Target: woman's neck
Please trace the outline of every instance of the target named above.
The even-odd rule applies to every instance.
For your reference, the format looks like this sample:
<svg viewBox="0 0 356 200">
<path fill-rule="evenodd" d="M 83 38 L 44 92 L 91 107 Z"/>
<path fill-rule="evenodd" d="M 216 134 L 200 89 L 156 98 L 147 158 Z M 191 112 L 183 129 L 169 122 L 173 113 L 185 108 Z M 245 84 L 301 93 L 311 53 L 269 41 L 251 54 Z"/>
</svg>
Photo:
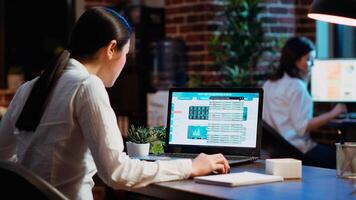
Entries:
<svg viewBox="0 0 356 200">
<path fill-rule="evenodd" d="M 100 65 L 95 60 L 91 59 L 75 58 L 77 60 L 84 65 L 90 74 L 94 74 L 96 75 L 100 69 Z"/>
<path fill-rule="evenodd" d="M 309 84 L 310 80 L 310 74 L 308 71 L 307 73 L 303 73 L 302 72 L 301 77 L 303 81 L 306 85 Z"/>
</svg>

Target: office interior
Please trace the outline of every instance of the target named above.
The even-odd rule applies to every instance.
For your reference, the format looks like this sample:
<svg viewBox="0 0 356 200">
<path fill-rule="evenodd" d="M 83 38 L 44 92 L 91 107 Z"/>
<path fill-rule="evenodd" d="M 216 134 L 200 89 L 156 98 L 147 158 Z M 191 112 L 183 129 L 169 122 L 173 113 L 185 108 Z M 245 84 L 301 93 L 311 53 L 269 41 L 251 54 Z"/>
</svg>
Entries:
<svg viewBox="0 0 356 200">
<path fill-rule="evenodd" d="M 86 9 L 97 6 L 107 7 L 115 10 L 127 18 L 134 31 L 125 67 L 113 87 L 106 89 L 109 95 L 111 105 L 117 117 L 117 121 L 125 142 L 128 129 L 133 125 L 137 126 L 154 127 L 166 126 L 168 91 L 171 87 L 201 88 L 236 87 L 261 87 L 276 67 L 282 46 L 287 39 L 294 36 L 305 36 L 315 43 L 317 54 L 311 74 L 311 83 L 307 86 L 314 102 L 314 115 L 325 113 L 338 103 L 346 104 L 348 111 L 326 125 L 312 132 L 311 137 L 317 142 L 333 146 L 342 138 L 348 142 L 356 142 L 356 27 L 324 22 L 308 18 L 307 15 L 313 0 L 262 0 L 257 4 L 262 8 L 255 16 L 262 24 L 250 27 L 262 30 L 264 44 L 268 46 L 268 51 L 261 52 L 257 58 L 247 54 L 243 59 L 250 64 L 246 69 L 250 76 L 234 83 L 234 74 L 227 75 L 217 57 L 213 42 L 215 35 L 223 30 L 227 18 L 221 15 L 230 1 L 200 0 L 68 0 L 34 1 L 0 0 L 0 119 L 5 114 L 13 96 L 20 85 L 40 75 L 51 59 L 65 48 L 72 28 L 77 19 Z M 127 198 L 127 193 L 109 188 L 95 175 L 96 185 L 93 189 L 94 199 L 106 199 Z M 260 158 L 265 159 L 272 157 L 262 145 Z M 143 199 L 151 197 L 130 193 L 130 198 Z M 254 42 L 254 37 L 246 38 L 246 42 Z M 234 33 L 236 37 L 243 38 L 242 34 Z M 240 51 L 252 49 L 240 49 L 236 47 Z"/>
</svg>

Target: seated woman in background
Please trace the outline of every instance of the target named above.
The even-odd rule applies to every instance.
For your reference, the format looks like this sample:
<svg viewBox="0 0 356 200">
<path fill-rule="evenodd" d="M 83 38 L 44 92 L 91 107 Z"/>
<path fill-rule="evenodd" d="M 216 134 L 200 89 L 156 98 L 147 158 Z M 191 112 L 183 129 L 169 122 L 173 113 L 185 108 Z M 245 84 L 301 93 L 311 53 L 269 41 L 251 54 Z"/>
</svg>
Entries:
<svg viewBox="0 0 356 200">
<path fill-rule="evenodd" d="M 338 104 L 330 111 L 317 117 L 313 117 L 313 102 L 307 88 L 310 78 L 310 71 L 313 64 L 313 60 L 315 56 L 315 49 L 313 43 L 308 39 L 304 37 L 293 37 L 288 40 L 282 49 L 279 66 L 275 73 L 271 77 L 264 85 L 264 98 L 263 119 L 284 137 L 289 142 L 303 153 L 308 164 L 322 167 L 335 168 L 336 164 L 336 152 L 334 147 L 317 143 L 311 139 L 309 132 L 318 128 L 324 125 L 342 113 L 347 111 L 345 104 Z"/>
</svg>

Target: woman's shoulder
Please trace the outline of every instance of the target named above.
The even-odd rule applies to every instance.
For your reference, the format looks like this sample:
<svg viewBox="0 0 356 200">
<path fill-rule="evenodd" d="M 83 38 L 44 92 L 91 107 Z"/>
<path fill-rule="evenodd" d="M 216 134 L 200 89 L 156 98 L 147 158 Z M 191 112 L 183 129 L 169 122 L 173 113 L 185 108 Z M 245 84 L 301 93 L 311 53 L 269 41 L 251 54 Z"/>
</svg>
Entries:
<svg viewBox="0 0 356 200">
<path fill-rule="evenodd" d="M 87 86 L 91 87 L 92 86 L 99 85 L 103 84 L 100 78 L 95 75 L 94 75 L 87 73 L 82 72 L 77 70 L 68 70 L 62 77 L 62 83 L 67 84 L 72 84 L 86 87 Z"/>
<path fill-rule="evenodd" d="M 307 89 L 303 81 L 297 78 L 294 78 L 289 76 L 285 74 L 283 77 L 277 80 L 269 80 L 264 83 L 263 87 L 267 94 L 268 93 L 273 93 L 277 95 L 283 94 L 287 97 L 292 95 L 296 93 L 299 93 L 307 91 Z"/>
<path fill-rule="evenodd" d="M 16 104 L 21 103 L 23 104 L 27 98 L 33 87 L 35 83 L 38 79 L 38 77 L 35 78 L 31 80 L 27 81 L 24 83 L 16 90 L 14 95 L 11 101 L 15 103 Z"/>
<path fill-rule="evenodd" d="M 287 96 L 292 97 L 290 98 L 296 97 L 300 98 L 302 96 L 309 96 L 306 83 L 302 80 L 298 78 L 290 77 L 289 76 L 285 78 L 288 80 L 286 80 Z"/>
<path fill-rule="evenodd" d="M 88 98 L 90 98 L 99 99 L 103 97 L 106 98 L 107 94 L 105 87 L 101 79 L 95 75 L 90 75 L 83 80 L 82 80 L 79 86 L 79 89 L 80 93 L 84 95 Z"/>
<path fill-rule="evenodd" d="M 86 87 L 98 88 L 102 88 L 105 89 L 105 87 L 102 81 L 98 76 L 90 74 L 91 75 L 87 76 L 83 81 L 82 79 L 82 85 Z"/>
<path fill-rule="evenodd" d="M 270 79 L 266 81 L 263 85 L 264 88 L 273 87 L 273 88 L 278 87 L 290 87 L 294 85 L 298 86 L 299 84 L 299 79 L 291 77 L 286 74 L 279 79 L 275 80 Z"/>
<path fill-rule="evenodd" d="M 285 74 L 282 79 L 285 85 L 289 88 L 297 88 L 301 89 L 301 88 L 305 89 L 306 87 L 306 85 L 304 81 L 298 78 L 289 76 L 288 74 Z"/>
<path fill-rule="evenodd" d="M 39 77 L 37 77 L 31 80 L 27 81 L 20 86 L 16 91 L 17 94 L 22 94 L 30 91 L 34 85 L 36 81 L 37 81 Z"/>
<path fill-rule="evenodd" d="M 99 86 L 103 85 L 103 83 L 101 79 L 97 76 L 89 73 L 83 64 L 76 60 L 71 58 L 68 63 L 67 70 L 67 75 L 68 79 L 72 79 L 76 82 L 79 82 L 81 85 L 86 86 L 91 86 L 89 87 L 95 86 Z"/>
</svg>

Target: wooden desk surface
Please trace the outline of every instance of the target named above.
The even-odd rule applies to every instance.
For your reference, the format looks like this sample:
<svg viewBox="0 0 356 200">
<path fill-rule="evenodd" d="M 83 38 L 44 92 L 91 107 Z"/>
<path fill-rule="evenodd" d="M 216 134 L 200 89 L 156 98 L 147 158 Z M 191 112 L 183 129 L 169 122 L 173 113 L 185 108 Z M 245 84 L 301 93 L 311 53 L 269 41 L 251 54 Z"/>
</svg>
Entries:
<svg viewBox="0 0 356 200">
<path fill-rule="evenodd" d="M 195 183 L 192 179 L 188 180 L 167 182 L 152 184 L 147 187 L 133 190 L 133 192 L 155 197 L 166 199 L 239 199 L 285 199 L 289 200 L 298 199 L 348 199 L 346 200 L 356 199 L 356 193 L 354 187 L 356 180 L 336 178 L 336 170 L 304 166 L 302 168 L 302 180 L 286 180 L 282 182 L 236 187 L 227 187 Z M 232 168 L 232 172 L 238 172 L 247 171 L 264 173 L 265 166 L 263 161 L 257 161 L 257 162 L 243 165 Z"/>
</svg>

